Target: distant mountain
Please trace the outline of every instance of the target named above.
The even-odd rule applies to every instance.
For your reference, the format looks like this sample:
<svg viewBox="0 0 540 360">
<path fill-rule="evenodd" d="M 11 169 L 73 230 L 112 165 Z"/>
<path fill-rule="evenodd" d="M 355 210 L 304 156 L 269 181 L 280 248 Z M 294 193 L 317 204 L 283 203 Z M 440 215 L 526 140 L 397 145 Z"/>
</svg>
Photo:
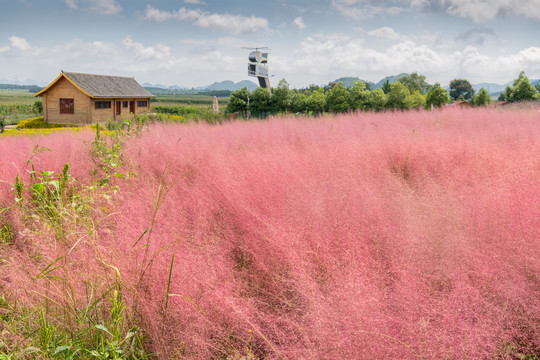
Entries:
<svg viewBox="0 0 540 360">
<path fill-rule="evenodd" d="M 245 86 L 250 91 L 254 90 L 259 86 L 253 82 L 248 80 L 244 80 L 237 83 L 229 80 L 225 80 L 227 81 L 215 82 L 211 85 L 195 88 L 195 90 L 205 91 L 207 90 L 214 91 L 219 90 L 217 91 L 226 90 L 233 91 L 241 89 Z"/>
<path fill-rule="evenodd" d="M 388 79 L 390 83 L 391 84 L 398 81 L 401 77 L 408 75 L 407 73 L 402 73 L 398 75 L 388 76 L 382 79 L 371 88 L 374 89 L 379 89 L 383 87 L 384 84 Z"/>
<path fill-rule="evenodd" d="M 31 79 L 27 79 L 22 81 L 16 80 L 8 80 L 3 78 L 1 79 L 0 80 L 0 84 L 8 84 L 21 85 L 25 86 L 30 85 L 42 87 L 49 85 L 49 83 L 42 82 L 38 82 Z"/>
<path fill-rule="evenodd" d="M 505 84 L 485 83 L 472 84 L 473 89 L 477 92 L 481 89 L 483 88 L 487 90 L 489 94 L 490 93 L 493 93 L 500 92 L 504 91 L 507 85 L 512 85 L 512 82 Z"/>
<path fill-rule="evenodd" d="M 164 85 L 160 84 L 156 84 L 146 83 L 146 82 L 141 85 L 145 88 L 154 88 L 158 89 L 171 90 L 185 89 L 187 88 L 183 88 L 176 85 L 170 86 L 168 87 Z"/>
<path fill-rule="evenodd" d="M 363 80 L 357 77 L 343 77 L 333 81 L 333 82 L 337 83 L 341 82 L 346 88 L 351 88 L 357 81 L 361 81 L 369 85 L 372 89 L 375 84 L 372 82 L 368 82 L 370 81 Z"/>
</svg>

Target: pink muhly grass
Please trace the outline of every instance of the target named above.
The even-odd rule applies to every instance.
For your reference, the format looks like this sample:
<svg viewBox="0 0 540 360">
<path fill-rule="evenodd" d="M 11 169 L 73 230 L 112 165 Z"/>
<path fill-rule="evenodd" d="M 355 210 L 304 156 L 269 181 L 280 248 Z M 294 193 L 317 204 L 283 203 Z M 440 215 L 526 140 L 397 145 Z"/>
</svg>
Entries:
<svg viewBox="0 0 540 360">
<path fill-rule="evenodd" d="M 140 138 L 129 140 L 126 153 L 136 177 L 120 185 L 121 202 L 110 246 L 122 249 L 121 273 L 138 274 L 142 265 L 141 251 L 148 249 L 151 270 L 145 274 L 137 307 L 157 353 L 166 358 L 182 352 L 187 358 L 207 358 L 250 348 L 261 358 L 510 358 L 519 354 L 538 353 L 539 297 L 539 172 L 540 136 L 536 114 L 473 110 L 447 110 L 433 113 L 423 112 L 343 115 L 326 119 L 273 119 L 264 122 L 232 123 L 217 127 L 202 125 L 176 126 L 156 125 Z M 159 184 L 168 190 L 152 224 Z M 165 304 L 171 254 L 175 256 L 167 310 Z M 152 225 L 151 238 L 143 237 L 145 247 L 131 245 Z M 127 280 L 135 287 L 138 277 Z"/>
<path fill-rule="evenodd" d="M 84 281 L 92 276 L 93 283 L 114 284 L 117 268 L 125 300 L 144 330 L 147 349 L 159 358 L 240 358 L 251 354 L 260 359 L 453 358 L 517 358 L 540 353 L 540 170 L 540 130 L 537 113 L 454 109 L 434 112 L 361 113 L 318 119 L 274 118 L 267 121 L 233 122 L 220 126 L 198 125 L 154 125 L 125 144 L 123 172 L 134 174 L 116 183 L 119 193 L 99 203 L 107 212 L 93 215 L 100 221 L 95 244 L 82 246 L 77 254 L 80 265 L 71 268 L 78 297 L 87 294 Z M 89 179 L 90 158 L 87 164 L 74 165 L 82 179 Z M 5 178 L 13 182 L 14 172 Z"/>
</svg>

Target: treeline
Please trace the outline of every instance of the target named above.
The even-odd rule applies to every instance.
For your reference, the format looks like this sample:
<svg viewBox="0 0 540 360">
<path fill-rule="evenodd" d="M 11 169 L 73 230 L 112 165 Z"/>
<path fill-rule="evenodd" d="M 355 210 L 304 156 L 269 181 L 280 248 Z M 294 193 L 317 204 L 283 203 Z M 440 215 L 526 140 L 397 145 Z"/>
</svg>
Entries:
<svg viewBox="0 0 540 360">
<path fill-rule="evenodd" d="M 403 110 L 440 107 L 453 101 L 464 101 L 477 106 L 484 106 L 490 104 L 490 97 L 486 89 L 482 88 L 476 93 L 469 81 L 465 79 L 455 79 L 450 82 L 450 91 L 446 90 L 438 83 L 431 85 L 426 82 L 425 76 L 417 73 L 412 73 L 401 77 L 395 82 L 386 81 L 381 89 L 371 89 L 368 83 L 361 81 L 357 81 L 349 88 L 345 87 L 342 82 L 331 83 L 323 88 L 313 84 L 304 89 L 290 89 L 286 79 L 281 80 L 276 88 L 272 89 L 272 95 L 266 89 L 258 88 L 251 92 L 245 87 L 231 93 L 226 112 L 263 117 L 271 114 L 292 113 L 317 115 L 325 112 L 338 113 L 361 110 L 366 111 Z M 537 99 L 539 95 L 535 88 L 530 83 L 523 71 L 512 87 L 509 87 L 507 101 L 528 100 Z"/>
<path fill-rule="evenodd" d="M 0 84 L 0 90 L 28 90 L 28 92 L 32 93 L 36 93 L 43 89 L 44 88 L 34 85 L 25 85 L 5 84 Z"/>
</svg>

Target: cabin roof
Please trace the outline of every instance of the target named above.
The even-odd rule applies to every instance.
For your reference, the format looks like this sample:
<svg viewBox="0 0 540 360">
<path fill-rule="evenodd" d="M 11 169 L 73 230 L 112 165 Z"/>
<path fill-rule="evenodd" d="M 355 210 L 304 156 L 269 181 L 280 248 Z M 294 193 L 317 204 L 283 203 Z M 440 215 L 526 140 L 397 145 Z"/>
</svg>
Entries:
<svg viewBox="0 0 540 360">
<path fill-rule="evenodd" d="M 142 97 L 147 98 L 155 96 L 142 87 L 133 77 L 127 77 L 104 75 L 90 74 L 70 72 L 63 72 L 52 82 L 52 83 L 42 90 L 33 96 L 39 96 L 48 90 L 58 81 L 63 77 L 65 78 L 81 91 L 92 98 L 123 98 Z"/>
</svg>

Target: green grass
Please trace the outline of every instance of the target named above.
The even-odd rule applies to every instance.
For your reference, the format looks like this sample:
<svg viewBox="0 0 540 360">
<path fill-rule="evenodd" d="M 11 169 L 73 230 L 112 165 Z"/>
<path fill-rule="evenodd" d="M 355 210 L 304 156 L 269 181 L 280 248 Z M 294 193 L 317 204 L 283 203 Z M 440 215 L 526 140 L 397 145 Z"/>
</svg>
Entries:
<svg viewBox="0 0 540 360">
<path fill-rule="evenodd" d="M 213 103 L 213 96 L 203 95 L 159 95 L 154 99 L 152 101 L 152 105 L 181 105 L 204 106 L 211 106 Z M 230 98 L 227 97 L 219 97 L 218 100 L 219 105 L 224 108 L 227 104 Z"/>
<path fill-rule="evenodd" d="M 41 99 L 33 96 L 34 94 L 29 92 L 26 90 L 0 90 L 0 105 L 32 105 L 36 100 Z"/>
</svg>

